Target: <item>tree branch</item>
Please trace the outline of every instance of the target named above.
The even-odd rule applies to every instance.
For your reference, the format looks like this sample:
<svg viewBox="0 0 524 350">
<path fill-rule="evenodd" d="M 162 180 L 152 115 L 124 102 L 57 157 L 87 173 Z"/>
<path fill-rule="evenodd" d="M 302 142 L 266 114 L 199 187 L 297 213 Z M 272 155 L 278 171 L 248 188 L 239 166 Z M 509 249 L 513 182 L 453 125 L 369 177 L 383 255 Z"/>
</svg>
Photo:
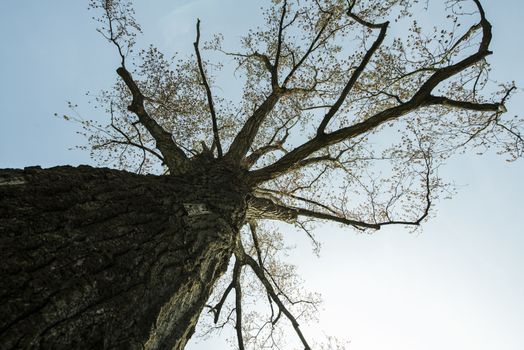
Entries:
<svg viewBox="0 0 524 350">
<path fill-rule="evenodd" d="M 144 145 L 142 141 L 140 133 L 136 125 L 132 124 L 132 125 L 137 133 L 139 141 L 139 144 L 133 141 L 123 130 L 116 126 L 114 122 L 114 117 L 113 104 L 111 101 L 110 106 L 110 110 L 111 122 L 110 126 L 121 135 L 125 138 L 126 141 L 121 141 L 112 139 L 101 145 L 98 145 L 98 147 L 102 147 L 107 144 L 114 143 L 124 145 L 130 145 L 136 147 L 140 149 L 144 152 L 148 152 L 158 158 L 164 164 L 165 162 L 163 157 L 155 151 Z M 142 166 L 140 166 L 140 170 Z M 137 172 L 140 173 L 140 171 Z"/>
<path fill-rule="evenodd" d="M 260 53 L 256 51 L 250 54 L 246 54 L 230 52 L 219 50 L 221 52 L 225 54 L 226 55 L 236 57 L 242 57 L 247 59 L 251 58 L 255 58 L 263 63 L 265 67 L 270 74 L 273 72 L 273 66 L 268 56 Z"/>
<path fill-rule="evenodd" d="M 275 55 L 275 62 L 272 66 L 268 60 L 265 60 L 266 67 L 271 68 L 271 82 L 272 90 L 270 94 L 248 119 L 234 139 L 225 157 L 227 158 L 230 163 L 236 164 L 240 164 L 249 150 L 262 123 L 284 93 L 283 89 L 279 86 L 278 79 L 278 71 L 282 45 L 283 40 L 282 35 L 284 28 L 284 20 L 287 8 L 287 0 L 283 1 L 282 12 L 279 24 L 277 42 L 277 47 Z M 268 56 L 257 54 L 261 57 L 266 57 Z"/>
<path fill-rule="evenodd" d="M 302 216 L 319 219 L 331 221 L 362 228 L 368 228 L 372 229 L 379 230 L 381 225 L 380 224 L 368 223 L 356 220 L 346 219 L 346 218 L 330 214 L 315 211 L 301 208 L 292 208 L 296 210 L 297 216 Z"/>
<path fill-rule="evenodd" d="M 282 7 L 282 11 L 279 24 L 277 39 L 277 46 L 275 56 L 275 62 L 273 66 L 272 79 L 272 84 L 273 90 L 278 89 L 279 85 L 278 78 L 278 71 L 280 58 L 281 54 L 283 38 L 284 22 L 287 10 L 287 0 L 284 0 Z"/>
<path fill-rule="evenodd" d="M 260 127 L 267 115 L 271 112 L 281 96 L 281 93 L 273 91 L 248 119 L 233 141 L 228 151 L 225 156 L 232 164 L 240 164 L 249 150 Z"/>
<path fill-rule="evenodd" d="M 401 105 L 396 106 L 383 111 L 371 117 L 366 120 L 348 127 L 343 128 L 328 134 L 317 134 L 314 138 L 299 146 L 283 156 L 274 163 L 266 167 L 252 171 L 248 175 L 248 181 L 253 184 L 258 184 L 275 178 L 297 167 L 297 164 L 313 153 L 323 148 L 363 134 L 392 119 L 397 118 L 410 112 L 420 105 L 411 100 Z"/>
<path fill-rule="evenodd" d="M 332 208 L 315 200 L 296 195 L 292 193 L 286 193 L 266 188 L 257 188 L 257 192 L 268 192 L 275 195 L 279 195 L 284 197 L 288 197 L 292 199 L 304 202 L 321 208 L 325 210 L 330 212 L 335 215 L 339 214 Z"/>
<path fill-rule="evenodd" d="M 144 107 L 144 97 L 135 81 L 133 79 L 130 73 L 123 67 L 119 67 L 117 70 L 118 75 L 120 76 L 132 94 L 132 101 L 128 108 L 128 110 L 136 114 L 140 122 L 149 132 L 156 141 L 156 146 L 163 155 L 165 163 L 169 169 L 170 174 L 174 175 L 183 173 L 189 168 L 189 161 L 185 153 L 173 142 L 171 134 L 163 129 L 154 119 L 150 117 Z"/>
<path fill-rule="evenodd" d="M 233 273 L 233 280 L 235 291 L 235 308 L 236 322 L 235 327 L 236 331 L 239 350 L 243 350 L 245 349 L 242 332 L 242 294 L 240 281 L 240 277 L 242 266 L 237 258 L 234 268 Z"/>
<path fill-rule="evenodd" d="M 437 104 L 457 108 L 467 110 L 478 111 L 482 111 L 501 112 L 504 107 L 502 103 L 479 103 L 464 101 L 460 101 L 441 96 L 436 96 L 430 95 L 425 105 L 433 105 Z"/>
<path fill-rule="evenodd" d="M 285 205 L 276 203 L 270 199 L 257 197 L 252 196 L 249 200 L 247 214 L 248 218 L 255 217 L 262 219 L 277 220 L 292 223 L 296 222 L 297 216 L 302 216 L 333 221 L 348 225 L 361 227 L 365 228 L 380 229 L 380 226 L 376 224 L 357 221 L 330 214 L 323 213 L 301 208 L 293 207 L 289 207 Z"/>
<path fill-rule="evenodd" d="M 294 224 L 299 216 L 331 221 L 352 226 L 359 229 L 370 229 L 379 230 L 382 226 L 393 225 L 409 225 L 418 226 L 428 216 L 431 205 L 431 192 L 430 181 L 431 167 L 430 156 L 423 151 L 424 159 L 426 166 L 426 171 L 424 176 L 424 180 L 426 189 L 424 210 L 420 216 L 415 220 L 391 220 L 380 222 L 366 222 L 357 220 L 349 219 L 335 213 L 329 208 L 323 208 L 333 212 L 332 214 L 296 207 L 291 207 L 281 203 L 277 203 L 273 200 L 269 198 L 251 197 L 248 202 L 248 209 L 247 214 L 249 217 L 256 216 L 261 219 L 279 220 Z M 317 202 L 306 200 L 312 204 L 323 206 Z M 303 200 L 303 198 L 297 198 L 295 199 Z"/>
<path fill-rule="evenodd" d="M 292 78 L 294 74 L 300 67 L 314 50 L 315 49 L 315 45 L 320 38 L 324 32 L 332 16 L 331 12 L 328 18 L 323 25 L 317 34 L 304 54 L 299 61 L 295 64 L 294 64 L 292 68 L 284 80 L 283 86 L 286 87 L 288 82 Z"/>
<path fill-rule="evenodd" d="M 260 158 L 269 153 L 273 151 L 281 150 L 284 151 L 283 147 L 281 142 L 277 141 L 276 143 L 268 145 L 266 145 L 257 149 L 250 154 L 250 155 L 245 158 L 244 165 L 246 169 L 248 169 L 252 167 Z"/>
<path fill-rule="evenodd" d="M 481 17 L 480 26 L 482 27 L 483 35 L 477 52 L 452 65 L 438 69 L 428 79 L 417 91 L 410 100 L 380 112 L 363 121 L 348 127 L 344 127 L 328 134 L 323 133 L 324 128 L 319 127 L 320 132 L 315 137 L 286 154 L 274 163 L 264 168 L 251 171 L 248 176 L 250 183 L 256 184 L 273 179 L 295 168 L 299 162 L 305 159 L 313 153 L 327 146 L 361 135 L 374 129 L 385 122 L 398 118 L 420 107 L 431 105 L 431 101 L 437 101 L 431 94 L 432 90 L 441 82 L 477 63 L 491 53 L 489 46 L 492 36 L 490 23 L 486 18 L 479 0 L 473 0 L 477 6 Z M 456 107 L 472 109 L 477 108 L 493 108 L 495 104 L 487 105 L 468 103 L 460 103 L 449 99 L 445 100 Z M 369 26 L 383 26 L 369 23 L 357 17 L 352 17 L 359 22 Z M 329 111 L 322 121 L 321 126 L 328 123 L 331 115 Z"/>
<path fill-rule="evenodd" d="M 248 208 L 246 212 L 246 219 L 262 219 L 277 220 L 286 222 L 291 223 L 295 222 L 297 215 L 296 211 L 291 208 L 289 208 L 270 199 L 252 196 L 248 197 Z"/>
<path fill-rule="evenodd" d="M 325 129 L 329 122 L 338 111 L 353 87 L 368 64 L 374 54 L 380 46 L 385 38 L 389 22 L 385 22 L 381 24 L 372 24 L 361 19 L 357 16 L 351 13 L 351 9 L 347 11 L 349 16 L 370 29 L 381 29 L 378 36 L 371 47 L 364 56 L 359 66 L 355 70 L 336 101 L 323 118 L 317 130 L 317 134 L 325 134 Z"/>
<path fill-rule="evenodd" d="M 210 114 L 211 114 L 212 126 L 214 138 L 214 142 L 217 148 L 218 156 L 219 158 L 223 156 L 221 143 L 220 142 L 219 133 L 217 123 L 217 119 L 212 96 L 211 90 L 206 77 L 199 49 L 200 31 L 200 21 L 198 18 L 196 27 L 197 33 L 196 41 L 194 43 L 195 52 L 196 52 L 197 61 L 200 73 L 206 92 Z"/>
<path fill-rule="evenodd" d="M 266 290 L 280 310 L 288 319 L 291 323 L 294 329 L 306 350 L 311 350 L 311 349 L 300 329 L 299 324 L 297 320 L 285 306 L 280 299 L 268 279 L 266 278 L 263 270 L 257 263 L 253 258 L 244 252 L 242 252 L 242 262 L 250 266 L 254 273 L 264 286 Z"/>
<path fill-rule="evenodd" d="M 221 298 L 217 304 L 213 307 L 210 307 L 210 311 L 213 312 L 214 316 L 214 323 L 217 324 L 220 314 L 222 308 L 230 292 L 234 287 L 234 279 L 228 286 L 224 292 Z"/>
<path fill-rule="evenodd" d="M 473 65 L 493 53 L 488 49 L 492 38 L 492 27 L 490 23 L 486 18 L 483 8 L 479 0 L 473 0 L 477 7 L 478 8 L 481 19 L 479 23 L 482 29 L 482 38 L 477 52 L 452 65 L 439 69 L 422 85 L 412 99 L 423 99 L 427 98 L 434 88 L 443 81 Z M 461 37 L 459 41 L 463 40 Z"/>
</svg>

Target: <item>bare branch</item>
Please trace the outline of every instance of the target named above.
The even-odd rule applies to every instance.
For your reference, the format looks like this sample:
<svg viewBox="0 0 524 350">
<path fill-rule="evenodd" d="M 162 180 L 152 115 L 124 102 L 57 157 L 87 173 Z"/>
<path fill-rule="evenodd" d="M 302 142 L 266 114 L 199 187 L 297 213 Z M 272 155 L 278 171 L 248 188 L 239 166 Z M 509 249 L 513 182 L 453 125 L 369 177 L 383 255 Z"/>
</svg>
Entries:
<svg viewBox="0 0 524 350">
<path fill-rule="evenodd" d="M 275 62 L 273 66 L 272 80 L 272 84 L 273 90 L 278 89 L 279 85 L 278 80 L 278 71 L 281 54 L 283 38 L 284 20 L 286 16 L 287 6 L 287 0 L 284 0 L 283 3 L 281 16 L 279 24 L 277 39 L 277 46 L 275 56 Z"/>
<path fill-rule="evenodd" d="M 397 118 L 412 111 L 418 105 L 413 101 L 409 101 L 404 104 L 385 110 L 371 117 L 364 121 L 349 127 L 342 128 L 329 134 L 319 134 L 307 142 L 297 147 L 272 164 L 266 167 L 249 172 L 249 181 L 254 184 L 259 183 L 273 179 L 295 168 L 299 162 L 305 159 L 313 153 L 327 146 L 341 142 L 363 134 L 375 128 L 385 122 L 392 119 Z"/>
<path fill-rule="evenodd" d="M 349 16 L 365 26 L 369 28 L 380 29 L 379 35 L 378 36 L 371 47 L 364 56 L 359 66 L 355 70 L 336 101 L 323 118 L 317 130 L 317 134 L 325 134 L 325 129 L 329 122 L 338 111 L 351 90 L 370 61 L 373 55 L 380 46 L 385 38 L 389 22 L 385 22 L 381 24 L 372 24 L 361 19 L 357 16 L 351 13 L 351 8 L 348 12 Z"/>
<path fill-rule="evenodd" d="M 295 73 L 305 61 L 308 57 L 314 50 L 316 44 L 321 37 L 325 30 L 329 22 L 332 17 L 332 14 L 329 14 L 329 16 L 317 34 L 304 54 L 298 62 L 294 64 L 292 68 L 284 80 L 283 86 L 286 87 L 288 83 Z"/>
<path fill-rule="evenodd" d="M 121 77 L 132 94 L 132 101 L 128 108 L 128 110 L 136 114 L 140 122 L 149 132 L 155 140 L 157 148 L 160 150 L 164 158 L 166 164 L 170 171 L 170 174 L 175 175 L 185 172 L 189 166 L 188 159 L 184 152 L 175 144 L 170 133 L 164 130 L 154 119 L 150 117 L 144 107 L 144 97 L 136 83 L 126 68 L 121 67 L 117 69 L 117 74 Z"/>
<path fill-rule="evenodd" d="M 119 55 L 121 59 L 121 66 L 125 68 L 125 56 L 123 51 L 122 46 L 118 41 L 118 39 L 115 35 L 115 32 L 113 26 L 112 5 L 110 1 L 104 1 L 102 6 L 105 12 L 105 16 L 108 21 L 108 25 L 109 37 L 100 30 L 98 30 L 105 38 L 115 45 L 118 51 Z"/>
<path fill-rule="evenodd" d="M 302 216 L 319 219 L 332 221 L 356 227 L 375 229 L 376 230 L 380 229 L 380 224 L 369 223 L 363 222 L 357 220 L 353 220 L 338 216 L 315 211 L 301 208 L 293 208 L 296 212 L 298 216 Z"/>
<path fill-rule="evenodd" d="M 278 71 L 283 39 L 284 21 L 286 15 L 287 5 L 287 0 L 283 1 L 282 12 L 279 24 L 277 42 L 277 49 L 275 55 L 275 62 L 272 66 L 271 63 L 266 61 L 266 67 L 271 68 L 271 82 L 272 90 L 270 94 L 248 119 L 234 139 L 226 156 L 229 162 L 235 164 L 240 164 L 248 152 L 259 129 L 262 123 L 284 93 L 283 89 L 279 86 L 278 77 Z M 264 58 L 263 54 L 261 57 Z"/>
<path fill-rule="evenodd" d="M 255 221 L 251 221 L 250 223 L 249 221 L 249 226 L 251 233 L 253 243 L 256 253 L 259 266 L 260 266 L 265 270 L 263 262 L 262 253 L 259 243 L 257 233 L 257 225 Z M 276 319 L 274 319 L 274 312 L 272 300 L 270 295 L 268 294 L 267 294 L 269 305 L 271 310 L 271 314 L 270 321 L 274 326 L 277 321 L 279 316 L 278 315 Z"/>
<path fill-rule="evenodd" d="M 268 56 L 260 53 L 256 51 L 250 54 L 244 54 L 240 53 L 228 52 L 222 50 L 218 50 L 221 52 L 225 54 L 226 55 L 236 57 L 242 57 L 247 59 L 250 58 L 255 58 L 263 63 L 268 72 L 271 73 L 273 72 L 273 65 L 270 60 Z"/>
<path fill-rule="evenodd" d="M 296 222 L 297 216 L 303 216 L 334 221 L 349 225 L 375 229 L 379 229 L 381 227 L 376 224 L 362 222 L 355 220 L 348 219 L 330 214 L 327 214 L 301 208 L 291 207 L 276 203 L 269 199 L 257 197 L 252 197 L 249 201 L 249 205 L 247 213 L 248 217 L 256 217 L 263 219 L 277 220 L 292 223 Z"/>
<path fill-rule="evenodd" d="M 428 154 L 424 153 L 424 157 L 426 164 L 425 181 L 426 193 L 425 198 L 426 202 L 423 213 L 415 220 L 391 220 L 380 222 L 366 222 L 347 218 L 337 213 L 334 213 L 332 209 L 327 208 L 332 214 L 296 207 L 291 207 L 274 201 L 268 198 L 254 197 L 250 198 L 248 205 L 248 213 L 249 217 L 257 217 L 262 219 L 279 220 L 294 224 L 299 216 L 331 221 L 352 226 L 356 228 L 379 230 L 382 226 L 393 225 L 407 225 L 418 226 L 428 216 L 431 205 L 431 193 L 430 180 L 431 166 Z M 313 204 L 326 207 L 316 202 L 307 200 Z"/>
<path fill-rule="evenodd" d="M 418 226 L 429 214 L 430 209 L 432 204 L 431 197 L 431 173 L 432 169 L 431 160 L 429 153 L 423 150 L 422 151 L 426 168 L 424 175 L 425 188 L 426 190 L 424 198 L 425 200 L 425 204 L 424 209 L 421 215 L 417 219 L 413 221 L 393 220 L 378 223 L 379 226 L 394 225 L 407 225 Z"/>
<path fill-rule="evenodd" d="M 234 268 L 233 273 L 233 280 L 235 291 L 235 306 L 236 322 L 235 327 L 236 331 L 239 350 L 243 350 L 245 349 L 242 332 L 242 294 L 240 281 L 240 277 L 242 266 L 237 258 Z"/>
<path fill-rule="evenodd" d="M 234 287 L 234 279 L 228 286 L 224 292 L 221 298 L 217 304 L 213 307 L 210 307 L 210 312 L 213 312 L 214 316 L 214 323 L 217 324 L 220 314 L 222 308 L 230 292 Z"/>
<path fill-rule="evenodd" d="M 233 164 L 239 164 L 248 152 L 261 125 L 264 120 L 274 107 L 282 95 L 280 92 L 273 91 L 248 119 L 245 123 L 242 128 L 233 141 L 225 157 Z"/>
<path fill-rule="evenodd" d="M 297 320 L 285 306 L 280 299 L 271 284 L 265 276 L 263 270 L 252 257 L 247 254 L 243 251 L 242 260 L 243 263 L 249 265 L 257 277 L 262 283 L 266 290 L 280 310 L 288 319 L 291 323 L 294 329 L 306 350 L 311 350 L 311 349 L 304 336 L 300 329 L 299 324 Z"/>
<path fill-rule="evenodd" d="M 253 151 L 250 155 L 245 158 L 244 165 L 245 169 L 250 169 L 260 158 L 269 153 L 275 151 L 279 150 L 287 154 L 287 150 L 283 146 L 290 134 L 290 129 L 294 127 L 298 121 L 298 118 L 291 126 L 287 126 L 293 118 L 292 118 L 285 121 L 281 127 L 277 128 L 270 139 L 267 144 Z M 285 128 L 285 134 L 281 139 L 277 140 L 276 139 L 278 135 Z"/>
<path fill-rule="evenodd" d="M 274 151 L 280 150 L 285 152 L 285 150 L 282 145 L 282 142 L 276 142 L 276 143 L 263 146 L 254 151 L 245 159 L 244 164 L 245 168 L 249 169 L 250 168 L 262 157 L 267 154 Z"/>
<path fill-rule="evenodd" d="M 437 104 L 446 106 L 450 107 L 459 108 L 464 110 L 481 111 L 501 112 L 502 107 L 503 109 L 503 104 L 499 103 L 479 103 L 464 101 L 460 101 L 441 96 L 429 96 L 426 105 L 432 105 Z"/>
<path fill-rule="evenodd" d="M 97 146 L 102 147 L 107 144 L 112 143 L 120 144 L 125 145 L 130 145 L 140 149 L 145 152 L 148 152 L 156 157 L 164 163 L 164 158 L 159 154 L 155 151 L 145 146 L 142 141 L 141 135 L 138 129 L 135 124 L 132 124 L 136 131 L 139 139 L 139 144 L 133 141 L 130 136 L 125 133 L 121 128 L 117 127 L 114 122 L 114 118 L 113 103 L 110 103 L 110 110 L 111 122 L 110 126 L 121 135 L 125 138 L 126 141 L 110 140 L 104 144 Z M 142 165 L 140 168 L 141 169 Z"/>
<path fill-rule="evenodd" d="M 417 91 L 410 100 L 382 111 L 357 124 L 339 129 L 328 134 L 324 134 L 324 128 L 334 113 L 328 112 L 321 123 L 320 132 L 315 137 L 286 154 L 274 163 L 264 168 L 251 171 L 248 178 L 251 183 L 256 184 L 273 179 L 296 167 L 297 163 L 305 159 L 313 153 L 327 146 L 367 133 L 387 121 L 398 118 L 421 107 L 430 105 L 436 101 L 431 94 L 432 90 L 441 82 L 457 74 L 480 61 L 490 54 L 489 45 L 492 36 L 491 25 L 485 16 L 482 6 L 478 0 L 473 0 L 478 7 L 481 18 L 480 25 L 482 29 L 483 35 L 477 52 L 452 65 L 438 69 L 428 79 Z M 353 18 L 366 26 L 383 26 L 381 32 L 387 27 L 385 23 L 381 25 L 375 25 L 358 18 Z M 472 104 L 462 105 L 471 108 L 487 108 L 488 106 L 482 106 Z M 447 99 L 452 104 L 458 107 L 458 102 Z M 331 107 L 330 111 L 336 112 L 338 108 Z"/>
<path fill-rule="evenodd" d="M 247 219 L 262 219 L 277 220 L 286 222 L 291 223 L 296 220 L 297 214 L 292 208 L 289 208 L 270 199 L 252 196 L 250 196 L 248 200 L 248 208 L 246 214 Z"/>
<path fill-rule="evenodd" d="M 211 90 L 206 77 L 199 49 L 200 31 L 200 21 L 198 18 L 196 27 L 197 33 L 196 41 L 194 42 L 194 46 L 196 54 L 199 69 L 203 84 L 205 88 L 208 102 L 209 109 L 211 116 L 213 132 L 214 139 L 214 143 L 217 148 L 218 156 L 219 158 L 223 156 L 221 143 L 220 142 L 216 113 L 215 110 Z"/>
<path fill-rule="evenodd" d="M 333 209 L 326 205 L 321 203 L 318 201 L 307 198 L 293 194 L 293 193 L 282 192 L 266 188 L 259 188 L 258 187 L 257 192 L 269 192 L 275 195 L 279 195 L 284 197 L 288 197 L 292 199 L 300 201 L 317 206 L 332 213 L 333 214 L 338 215 L 338 213 Z"/>
<path fill-rule="evenodd" d="M 473 65 L 493 53 L 488 49 L 492 38 L 492 28 L 490 23 L 486 18 L 483 8 L 479 0 L 473 0 L 477 7 L 478 8 L 481 19 L 479 23 L 482 29 L 482 38 L 477 52 L 452 65 L 439 69 L 422 85 L 412 99 L 426 99 L 436 86 L 443 81 Z"/>
</svg>

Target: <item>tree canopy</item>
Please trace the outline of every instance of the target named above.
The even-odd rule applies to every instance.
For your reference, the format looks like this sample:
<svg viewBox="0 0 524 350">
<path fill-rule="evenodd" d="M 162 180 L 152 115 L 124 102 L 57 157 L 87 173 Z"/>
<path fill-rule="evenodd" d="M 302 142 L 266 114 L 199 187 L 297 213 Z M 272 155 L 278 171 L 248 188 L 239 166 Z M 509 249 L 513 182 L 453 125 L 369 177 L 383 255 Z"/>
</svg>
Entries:
<svg viewBox="0 0 524 350">
<path fill-rule="evenodd" d="M 131 3 L 123 0 L 93 0 L 90 5 L 99 15 L 99 31 L 116 49 L 121 61 L 116 86 L 95 96 L 96 102 L 109 114 L 107 126 L 82 119 L 93 154 L 103 162 L 111 161 L 117 167 L 142 174 L 181 175 L 211 162 L 220 162 L 239 172 L 251 189 L 244 233 L 235 253 L 235 261 L 209 308 L 216 326 L 231 324 L 236 328 L 239 349 L 271 347 L 278 343 L 280 320 L 287 318 L 305 348 L 310 347 L 296 320 L 314 316 L 318 298 L 314 295 L 301 295 L 292 267 L 279 261 L 278 252 L 284 248 L 278 233 L 267 226 L 267 221 L 276 220 L 296 225 L 315 241 L 311 223 L 317 220 L 330 220 L 368 233 L 394 223 L 417 228 L 430 214 L 437 199 L 453 191 L 438 172 L 439 166 L 456 152 L 482 152 L 492 147 L 512 161 L 523 155 L 522 120 L 507 117 L 505 104 L 515 89 L 513 83 L 494 84 L 489 80 L 492 26 L 479 0 L 450 0 L 443 3 L 437 24 L 415 16 L 429 6 L 428 2 L 399 0 L 375 1 L 314 0 L 310 1 L 275 0 L 267 4 L 264 14 L 265 26 L 254 29 L 243 36 L 238 47 L 228 49 L 219 34 L 213 36 L 205 32 L 205 23 L 195 22 L 194 56 L 168 58 L 155 47 L 135 51 L 135 38 L 140 32 Z M 244 91 L 237 101 L 231 101 L 220 95 L 220 81 L 211 73 L 220 69 L 223 62 L 232 63 Z M 261 295 L 268 300 L 267 310 L 245 311 L 243 304 L 248 298 L 259 299 Z M 205 60 L 210 51 L 222 54 L 223 61 L 218 63 Z M 234 289 L 235 298 L 227 298 Z"/>
</svg>

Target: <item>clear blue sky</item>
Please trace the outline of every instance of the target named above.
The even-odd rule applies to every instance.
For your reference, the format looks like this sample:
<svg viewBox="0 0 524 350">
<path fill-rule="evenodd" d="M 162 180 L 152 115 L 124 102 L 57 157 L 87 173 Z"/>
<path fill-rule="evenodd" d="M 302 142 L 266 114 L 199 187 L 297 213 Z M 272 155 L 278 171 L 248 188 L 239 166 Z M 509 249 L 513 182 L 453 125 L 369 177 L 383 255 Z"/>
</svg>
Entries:
<svg viewBox="0 0 524 350">
<path fill-rule="evenodd" d="M 487 349 L 524 350 L 524 230 L 522 226 L 524 187 L 524 161 L 507 164 L 503 158 L 492 155 L 481 156 L 468 155 L 452 159 L 442 171 L 458 185 L 458 194 L 451 200 L 438 203 L 438 215 L 427 223 L 422 234 L 411 235 L 401 228 L 391 228 L 372 235 L 360 235 L 328 225 L 320 226 L 317 237 L 324 242 L 320 259 L 313 258 L 309 244 L 304 239 L 289 238 L 299 246 L 293 256 L 309 288 L 322 292 L 325 301 L 318 328 L 329 334 L 347 337 L 351 350 L 377 350 Z M 22 167 L 30 165 L 93 164 L 87 153 L 67 149 L 85 141 L 75 134 L 76 126 L 53 117 L 53 113 L 67 113 L 66 100 L 78 103 L 82 114 L 89 118 L 94 111 L 87 104 L 84 93 L 109 87 L 116 77 L 118 58 L 115 51 L 97 34 L 85 1 L 57 0 L 0 0 L 0 107 L 0 167 Z M 154 43 L 167 53 L 192 49 L 195 19 L 200 17 L 204 33 L 223 32 L 226 37 L 238 37 L 256 18 L 259 1 L 166 0 L 150 1 L 137 1 L 137 16 L 145 31 L 140 43 Z M 524 9 L 524 2 L 517 0 L 484 0 L 486 11 L 494 27 L 492 79 L 515 82 L 524 87 L 524 30 L 519 25 Z M 206 343 L 192 344 L 189 349 L 229 349 L 222 339 L 212 339 Z M 523 94 L 519 93 L 508 106 L 510 113 L 522 115 L 524 111 Z M 225 87 L 234 85 L 234 81 L 222 82 Z"/>
</svg>

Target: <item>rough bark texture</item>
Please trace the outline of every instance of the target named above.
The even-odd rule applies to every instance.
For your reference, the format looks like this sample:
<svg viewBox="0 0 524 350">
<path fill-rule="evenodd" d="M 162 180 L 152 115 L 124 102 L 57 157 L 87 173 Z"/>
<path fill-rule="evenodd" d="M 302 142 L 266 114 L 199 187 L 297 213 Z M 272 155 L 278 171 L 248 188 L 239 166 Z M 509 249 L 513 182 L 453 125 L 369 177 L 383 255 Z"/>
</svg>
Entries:
<svg viewBox="0 0 524 350">
<path fill-rule="evenodd" d="M 245 211 L 245 189 L 232 173 L 218 166 L 190 176 L 180 177 L 141 176 L 119 171 L 82 166 L 77 168 L 63 167 L 48 169 L 0 170 L 0 250 L 3 261 L 0 270 L 0 349 L 182 349 L 193 332 L 196 322 L 216 280 L 226 270 Z"/>
</svg>

